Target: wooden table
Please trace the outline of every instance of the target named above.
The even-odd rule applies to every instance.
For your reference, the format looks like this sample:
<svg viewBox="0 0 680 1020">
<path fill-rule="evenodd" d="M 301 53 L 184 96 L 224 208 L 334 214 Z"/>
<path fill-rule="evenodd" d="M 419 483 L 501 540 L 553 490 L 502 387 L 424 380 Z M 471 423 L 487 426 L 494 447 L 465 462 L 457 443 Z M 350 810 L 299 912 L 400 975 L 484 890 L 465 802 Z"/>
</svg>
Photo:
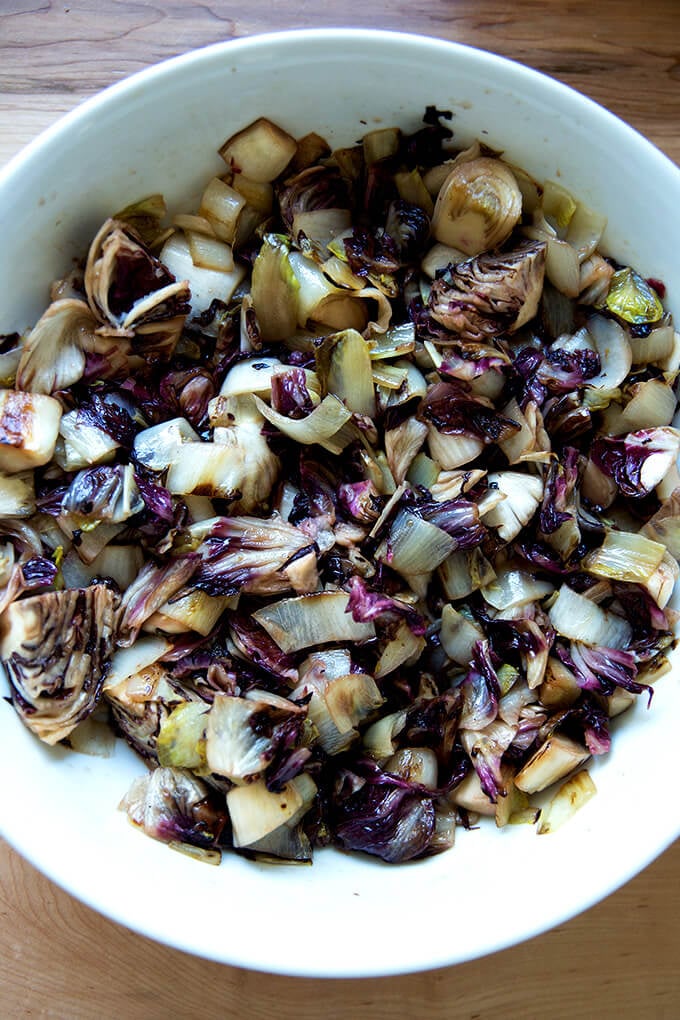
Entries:
<svg viewBox="0 0 680 1020">
<path fill-rule="evenodd" d="M 680 842 L 628 886 L 581 917 L 529 943 L 460 967 L 396 979 L 322 982 L 264 976 L 201 961 L 157 945 L 102 918 L 49 883 L 5 845 L 0 845 L 0 1017 L 135 1018 L 259 1018 L 409 1020 L 508 1018 L 675 1018 L 680 1016 Z M 251 0 L 243 6 L 221 0 L 193 5 L 175 0 L 89 0 L 56 4 L 31 0 L 1 0 L 0 5 L 0 165 L 60 114 L 101 88 L 145 66 L 197 46 L 265 30 L 344 24 L 419 32 L 479 46 L 522 61 L 572 85 L 628 120 L 680 163 L 680 0 L 569 0 L 423 0 L 418 4 L 389 0 L 377 6 L 345 0 L 323 6 L 309 0 Z M 644 824 L 644 805 L 638 805 L 639 824 Z"/>
</svg>

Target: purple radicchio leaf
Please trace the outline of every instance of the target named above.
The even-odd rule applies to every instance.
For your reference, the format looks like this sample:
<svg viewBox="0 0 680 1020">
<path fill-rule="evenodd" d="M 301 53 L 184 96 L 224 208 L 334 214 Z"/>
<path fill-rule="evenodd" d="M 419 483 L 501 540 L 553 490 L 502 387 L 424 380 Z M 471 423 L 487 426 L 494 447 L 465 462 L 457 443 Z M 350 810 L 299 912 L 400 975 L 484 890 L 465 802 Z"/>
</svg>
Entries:
<svg viewBox="0 0 680 1020">
<path fill-rule="evenodd" d="M 513 620 L 491 619 L 485 611 L 475 606 L 475 614 L 481 621 L 488 636 L 491 652 L 500 662 L 521 664 L 520 654 L 535 656 L 551 648 L 555 635 L 554 629 L 547 622 L 540 628 L 531 625 L 531 621 L 519 619 Z"/>
<path fill-rule="evenodd" d="M 170 492 L 162 486 L 149 480 L 142 471 L 137 470 L 134 475 L 143 501 L 147 510 L 161 520 L 172 524 L 176 523 L 176 509 Z"/>
<path fill-rule="evenodd" d="M 119 629 L 119 643 L 125 647 L 132 644 L 145 621 L 149 618 L 187 583 L 198 567 L 200 558 L 197 554 L 191 553 L 177 558 L 162 566 L 157 566 L 151 561 L 147 562 L 136 579 L 127 589 L 121 605 L 123 613 Z"/>
<path fill-rule="evenodd" d="M 570 575 L 579 569 L 581 555 L 579 549 L 564 563 L 559 554 L 546 543 L 539 540 L 527 540 L 515 544 L 514 549 L 526 562 L 539 569 L 553 575 L 564 576 Z"/>
<path fill-rule="evenodd" d="M 391 240 L 401 264 L 406 265 L 413 263 L 420 259 L 430 234 L 430 219 L 421 207 L 401 199 L 392 202 L 389 207 L 385 227 L 385 236 Z"/>
<path fill-rule="evenodd" d="M 435 697 L 418 699 L 408 710 L 400 740 L 405 746 L 416 747 L 427 747 L 433 750 L 437 756 L 440 769 L 450 770 L 455 741 L 462 709 L 463 701 L 459 690 L 449 690 Z"/>
<path fill-rule="evenodd" d="M 226 646 L 213 631 L 209 636 L 181 634 L 176 637 L 168 650 L 162 657 L 162 661 L 167 664 L 173 675 L 180 680 L 200 672 L 205 672 L 214 664 L 225 669 L 231 665 L 231 657 Z M 234 693 L 231 689 L 228 693 Z"/>
<path fill-rule="evenodd" d="M 636 682 L 637 668 L 634 655 L 631 651 L 601 647 L 590 647 L 581 643 L 573 642 L 569 652 L 557 645 L 557 653 L 562 662 L 573 672 L 580 687 L 585 690 L 593 690 L 608 696 L 614 693 L 617 686 L 635 694 L 640 694 L 645 690 L 648 695 L 648 704 L 653 696 L 653 689 L 648 685 Z"/>
<path fill-rule="evenodd" d="M 520 712 L 515 735 L 512 742 L 512 747 L 519 751 L 527 751 L 535 742 L 539 731 L 546 721 L 548 712 L 539 704 L 533 703 L 525 706 Z"/>
<path fill-rule="evenodd" d="M 597 375 L 600 370 L 600 358 L 598 353 L 589 349 L 580 349 L 572 351 L 568 351 L 558 348 L 552 348 L 545 353 L 545 357 L 537 369 L 536 378 L 550 393 L 559 394 L 572 391 L 582 386 L 590 379 Z"/>
<path fill-rule="evenodd" d="M 335 485 L 324 469 L 318 464 L 308 459 L 303 452 L 300 457 L 299 474 L 300 491 L 296 497 L 289 519 L 289 523 L 296 525 L 310 517 L 327 517 L 329 525 L 335 524 L 336 515 L 336 504 L 337 496 Z"/>
<path fill-rule="evenodd" d="M 551 731 L 560 730 L 573 739 L 586 745 L 592 756 L 598 756 L 608 753 L 611 746 L 611 740 L 609 728 L 610 721 L 606 709 L 589 694 L 585 693 L 576 704 L 552 717 L 548 725 Z"/>
<path fill-rule="evenodd" d="M 544 242 L 523 242 L 511 251 L 495 252 L 484 252 L 472 258 L 448 265 L 433 281 L 429 292 L 428 303 L 431 315 L 462 339 L 475 342 L 488 340 L 512 332 L 534 315 L 543 289 L 546 246 Z"/>
<path fill-rule="evenodd" d="M 341 484 L 338 488 L 338 495 L 339 503 L 349 516 L 355 520 L 368 523 L 376 520 L 379 515 L 384 499 L 379 494 L 373 482 L 368 480 Z"/>
<path fill-rule="evenodd" d="M 267 705 L 252 714 L 249 719 L 249 726 L 259 736 L 266 736 L 270 742 L 267 754 L 271 758 L 266 770 L 266 785 L 271 792 L 280 792 L 284 785 L 300 773 L 311 757 L 311 748 L 299 746 L 302 740 L 307 713 L 306 707 L 295 706 L 293 712 Z"/>
<path fill-rule="evenodd" d="M 593 427 L 591 412 L 588 407 L 584 405 L 581 395 L 578 390 L 558 396 L 549 398 L 545 403 L 542 409 L 545 429 L 554 443 L 567 444 L 572 442 L 577 438 L 585 436 Z"/>
<path fill-rule="evenodd" d="M 51 560 L 41 556 L 36 556 L 29 559 L 21 565 L 21 570 L 23 575 L 25 587 L 31 589 L 50 586 L 56 578 L 58 571 L 56 564 Z"/>
<path fill-rule="evenodd" d="M 425 620 L 411 605 L 378 592 L 369 590 L 362 579 L 355 575 L 350 582 L 350 596 L 346 612 L 351 613 L 355 622 L 369 622 L 377 619 L 390 622 L 399 619 L 404 619 L 413 634 L 420 636 L 424 635 L 427 628 Z"/>
<path fill-rule="evenodd" d="M 160 380 L 159 391 L 161 399 L 169 406 L 176 408 L 176 412 L 187 419 L 196 428 L 200 428 L 206 416 L 210 400 L 215 396 L 217 391 L 214 379 L 206 369 L 194 367 L 189 369 L 169 372 Z"/>
<path fill-rule="evenodd" d="M 503 794 L 505 786 L 501 768 L 503 756 L 513 741 L 516 729 L 497 719 L 481 732 L 469 731 L 461 733 L 461 740 L 479 777 L 482 789 L 492 803 L 496 803 L 499 795 Z"/>
<path fill-rule="evenodd" d="M 417 296 L 410 301 L 408 307 L 409 318 L 413 322 L 417 339 L 422 342 L 429 341 L 444 345 L 459 344 L 460 338 L 446 329 L 443 325 L 432 318 L 427 307 L 423 305 L 421 297 Z"/>
<path fill-rule="evenodd" d="M 292 419 L 300 419 L 306 417 L 315 408 L 308 390 L 306 382 L 306 375 L 304 369 L 293 367 L 286 371 L 278 372 L 272 376 L 272 384 L 271 403 L 274 410 Z"/>
<path fill-rule="evenodd" d="M 614 480 L 623 494 L 632 498 L 639 498 L 647 495 L 664 475 L 676 458 L 680 444 L 678 437 L 674 430 L 663 428 L 650 428 L 640 430 L 619 438 L 611 437 L 599 437 L 593 442 L 590 453 L 592 460 L 601 471 Z M 662 470 L 650 470 L 649 459 L 655 457 Z"/>
<path fill-rule="evenodd" d="M 533 401 L 540 407 L 546 398 L 548 391 L 538 378 L 537 373 L 543 361 L 543 354 L 538 349 L 531 347 L 525 347 L 516 354 L 513 363 L 513 369 L 518 378 L 514 387 L 517 392 L 517 398 L 520 406 L 523 410 L 529 402 Z"/>
<path fill-rule="evenodd" d="M 338 841 L 347 849 L 369 853 L 391 863 L 401 862 L 416 858 L 426 853 L 435 831 L 435 813 L 433 799 L 421 790 L 386 773 L 380 773 L 378 766 L 374 766 L 373 774 L 368 780 L 347 770 L 339 773 L 331 797 L 331 826 Z"/>
<path fill-rule="evenodd" d="M 498 413 L 493 407 L 489 407 L 481 398 L 477 398 L 466 392 L 460 383 L 440 382 L 431 387 L 427 395 L 421 402 L 418 417 L 428 423 L 444 434 L 473 434 L 486 443 L 497 442 L 507 438 L 520 429 L 520 425 L 513 420 Z"/>
<path fill-rule="evenodd" d="M 176 841 L 209 849 L 218 844 L 228 818 L 227 812 L 218 802 L 218 798 L 204 782 L 183 769 L 157 768 L 134 783 L 123 802 L 131 819 L 142 827 L 147 834 L 163 842 Z"/>
<path fill-rule="evenodd" d="M 223 632 L 223 626 L 220 621 L 208 636 L 194 636 L 182 635 L 176 638 L 168 652 L 163 655 L 162 660 L 173 677 L 178 681 L 188 683 L 197 690 L 203 700 L 212 704 L 215 693 L 225 693 L 231 696 L 240 696 L 250 689 L 268 690 L 272 687 L 271 678 L 238 658 L 232 656 Z"/>
<path fill-rule="evenodd" d="M 128 357 L 124 352 L 125 348 L 112 347 L 104 353 L 88 352 L 85 356 L 85 366 L 81 382 L 87 384 L 116 379 L 127 374 L 128 370 Z"/>
<path fill-rule="evenodd" d="M 491 353 L 489 348 L 479 348 L 486 353 L 479 356 L 478 352 L 462 348 L 457 351 L 452 347 L 448 347 L 444 360 L 438 369 L 439 374 L 446 379 L 461 381 L 468 384 L 491 371 L 501 374 L 509 362 L 500 353 Z"/>
<path fill-rule="evenodd" d="M 578 477 L 578 463 L 579 453 L 577 449 L 567 446 L 564 450 L 562 458 L 552 463 L 549 470 L 545 485 L 543 500 L 539 514 L 539 529 L 545 535 L 554 533 L 559 527 L 573 516 L 571 505 L 573 502 L 572 497 Z"/>
<path fill-rule="evenodd" d="M 231 636 L 238 649 L 248 662 L 274 677 L 296 683 L 299 676 L 292 657 L 284 653 L 262 627 L 251 618 L 243 614 L 229 613 L 229 627 Z"/>
<path fill-rule="evenodd" d="M 374 233 L 362 226 L 354 226 L 351 236 L 344 238 L 344 244 L 345 252 L 350 269 L 356 276 L 365 277 L 370 274 L 379 275 L 388 275 L 393 273 L 400 267 L 401 261 L 397 245 L 393 239 L 380 230 Z"/>
<path fill-rule="evenodd" d="M 168 403 L 161 397 L 159 392 L 135 378 L 131 377 L 120 384 L 120 388 L 124 395 L 132 399 L 139 408 L 145 419 L 151 424 L 157 424 L 168 420 L 176 416 L 175 404 Z"/>
<path fill-rule="evenodd" d="M 346 209 L 349 205 L 349 197 L 347 191 L 347 183 L 336 168 L 318 165 L 305 168 L 278 187 L 278 194 L 280 214 L 288 232 L 292 234 L 295 216 L 300 213 L 332 208 Z"/>
<path fill-rule="evenodd" d="M 290 581 L 285 578 L 283 572 L 299 560 L 312 556 L 314 560 L 314 568 L 310 567 L 315 577 L 317 547 L 305 531 L 277 518 L 266 519 L 243 517 L 221 517 L 214 520 L 212 528 L 199 549 L 202 559 L 201 567 L 194 581 L 195 586 L 212 596 L 230 596 L 240 591 L 258 594 L 269 594 L 290 588 Z"/>
<path fill-rule="evenodd" d="M 468 672 L 462 685 L 464 701 L 460 723 L 462 728 L 473 730 L 483 729 L 496 719 L 501 692 L 497 675 L 492 660 L 491 649 L 487 640 L 480 640 L 475 643 L 472 655 L 472 667 Z"/>
<path fill-rule="evenodd" d="M 112 230 L 112 238 L 117 241 L 112 248 L 115 253 L 115 258 L 111 273 L 108 294 L 108 305 L 111 312 L 115 317 L 122 317 L 141 299 L 176 282 L 174 275 L 144 245 L 139 242 L 136 234 L 127 228 Z M 176 315 L 185 314 L 190 310 L 186 292 L 181 292 L 163 306 L 154 310 L 154 319 L 169 318 Z"/>
<path fill-rule="evenodd" d="M 76 423 L 93 426 L 104 432 L 127 451 L 131 449 L 139 427 L 135 422 L 126 408 L 115 400 L 115 396 L 110 394 L 105 395 L 95 392 L 78 408 Z"/>
<path fill-rule="evenodd" d="M 666 634 L 672 630 L 664 610 L 660 608 L 648 592 L 637 584 L 613 582 L 613 590 L 617 600 L 623 608 L 626 617 L 633 629 L 634 641 L 636 648 L 638 640 L 651 640 L 652 644 L 662 634 Z"/>
<path fill-rule="evenodd" d="M 457 549 L 468 549 L 479 545 L 487 535 L 487 530 L 480 520 L 478 506 L 473 502 L 460 497 L 452 500 L 437 501 L 432 499 L 406 500 L 409 512 L 443 530 L 457 540 Z"/>
<path fill-rule="evenodd" d="M 583 729 L 583 738 L 588 749 L 593 756 L 603 755 L 609 752 L 611 745 L 611 740 L 609 728 L 609 718 L 607 712 L 599 705 L 590 699 L 586 699 L 577 709 L 576 716 Z"/>
<path fill-rule="evenodd" d="M 61 515 L 63 502 L 65 496 L 68 491 L 69 485 L 60 485 L 51 489 L 47 487 L 49 483 L 37 479 L 36 484 L 37 498 L 36 502 L 38 508 L 42 513 L 57 517 Z"/>
<path fill-rule="evenodd" d="M 266 786 L 270 791 L 279 792 L 285 785 L 302 772 L 308 763 L 312 753 L 309 747 L 296 747 L 285 752 L 277 750 L 277 754 L 267 772 Z"/>
</svg>

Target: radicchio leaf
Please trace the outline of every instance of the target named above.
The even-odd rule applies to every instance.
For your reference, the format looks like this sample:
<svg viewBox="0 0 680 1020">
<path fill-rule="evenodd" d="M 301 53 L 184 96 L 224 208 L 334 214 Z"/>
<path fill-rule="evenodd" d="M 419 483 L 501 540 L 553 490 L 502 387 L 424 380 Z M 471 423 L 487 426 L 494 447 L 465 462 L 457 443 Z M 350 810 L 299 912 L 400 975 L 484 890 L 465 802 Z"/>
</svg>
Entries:
<svg viewBox="0 0 680 1020">
<path fill-rule="evenodd" d="M 515 551 L 531 565 L 550 574 L 561 576 L 572 574 L 580 568 L 580 560 L 578 552 L 564 563 L 555 550 L 540 540 L 533 541 L 529 539 L 515 544 Z"/>
<path fill-rule="evenodd" d="M 480 545 L 487 535 L 487 528 L 481 523 L 477 504 L 463 498 L 438 501 L 425 498 L 419 498 L 407 503 L 409 511 L 422 519 L 440 528 L 456 539 L 458 549 L 468 549 Z"/>
<path fill-rule="evenodd" d="M 421 697 L 408 709 L 400 740 L 404 746 L 423 747 L 431 748 L 437 756 L 440 769 L 450 771 L 454 746 L 463 704 L 463 700 L 459 690 L 450 690 L 431 698 Z"/>
<path fill-rule="evenodd" d="M 546 398 L 547 390 L 537 377 L 538 370 L 543 361 L 543 353 L 534 347 L 525 347 L 518 352 L 513 361 L 513 370 L 519 377 L 514 387 L 517 392 L 517 397 L 520 407 L 524 410 L 527 404 L 532 400 L 540 407 Z"/>
<path fill-rule="evenodd" d="M 308 535 L 300 529 L 275 517 L 264 519 L 252 517 L 221 517 L 216 520 L 209 534 L 199 548 L 201 565 L 194 582 L 195 586 L 211 595 L 231 595 L 241 592 L 265 595 L 294 590 L 301 594 L 315 591 L 318 583 L 315 548 Z M 305 564 L 301 562 L 307 556 Z"/>
<path fill-rule="evenodd" d="M 543 408 L 544 426 L 551 439 L 555 442 L 568 444 L 583 436 L 591 430 L 593 425 L 590 409 L 583 404 L 580 392 L 574 391 L 558 397 L 554 397 L 547 400 Z"/>
<path fill-rule="evenodd" d="M 613 479 L 623 494 L 633 498 L 639 498 L 648 494 L 663 476 L 674 461 L 680 448 L 680 436 L 674 429 L 660 428 L 651 428 L 633 432 L 624 437 L 598 437 L 591 446 L 590 457 L 601 471 Z M 653 470 L 649 462 L 652 457 L 657 459 Z"/>
<path fill-rule="evenodd" d="M 635 694 L 640 694 L 646 690 L 650 703 L 653 696 L 653 689 L 648 685 L 636 682 L 637 666 L 633 652 L 617 649 L 600 647 L 594 648 L 574 641 L 568 653 L 562 646 L 556 646 L 558 657 L 573 672 L 580 687 L 586 690 L 593 690 L 608 696 L 614 692 L 617 686 Z"/>
<path fill-rule="evenodd" d="M 545 259 L 545 244 L 541 242 L 529 242 L 521 245 L 513 251 L 497 254 L 487 253 L 450 266 L 432 284 L 429 300 L 430 315 L 463 339 L 475 341 L 493 337 L 515 330 L 530 320 L 536 313 L 543 286 Z"/>
<path fill-rule="evenodd" d="M 218 799 L 204 782 L 185 769 L 159 768 L 135 781 L 121 804 L 133 822 L 143 828 L 146 834 L 163 842 L 179 842 L 210 849 L 219 844 L 220 837 L 228 821 L 227 811 L 218 803 Z"/>
<path fill-rule="evenodd" d="M 127 588 L 122 605 L 123 614 L 119 630 L 119 644 L 126 647 L 133 643 L 144 622 L 152 616 L 157 610 L 183 587 L 195 572 L 199 564 L 199 557 L 195 554 L 191 553 L 175 559 L 163 566 L 157 566 L 151 561 L 146 564 L 135 581 Z"/>
<path fill-rule="evenodd" d="M 404 781 L 400 781 L 374 766 L 369 778 L 352 773 L 349 769 L 339 774 L 332 794 L 331 823 L 335 836 L 347 849 L 361 851 L 378 856 L 391 863 L 401 862 L 421 856 L 426 852 L 434 834 L 435 822 L 435 811 L 432 797 Z"/>
<path fill-rule="evenodd" d="M 583 385 L 590 379 L 598 375 L 601 366 L 599 354 L 595 351 L 588 349 L 579 349 L 572 351 L 567 351 L 560 348 L 552 348 L 547 351 L 544 359 L 538 368 L 536 375 L 538 381 L 544 385 L 549 392 L 556 394 L 569 392 Z"/>
<path fill-rule="evenodd" d="M 461 740 L 479 777 L 482 789 L 492 803 L 496 803 L 498 796 L 504 794 L 504 781 L 501 769 L 503 755 L 513 741 L 516 729 L 497 719 L 480 731 L 462 731 Z"/>
<path fill-rule="evenodd" d="M 148 511 L 164 522 L 176 524 L 176 509 L 171 495 L 167 489 L 149 480 L 141 470 L 137 470 L 134 475 L 143 501 Z"/>
<path fill-rule="evenodd" d="M 472 667 L 467 674 L 462 686 L 464 700 L 460 723 L 462 728 L 473 730 L 483 729 L 495 720 L 498 712 L 498 705 L 501 693 L 498 678 L 492 661 L 490 646 L 487 640 L 480 640 L 475 643 L 472 655 Z"/>
<path fill-rule="evenodd" d="M 338 488 L 338 497 L 340 503 L 350 517 L 358 521 L 368 523 L 375 521 L 379 516 L 382 500 L 373 482 L 369 480 L 352 483 L 341 484 Z"/>
<path fill-rule="evenodd" d="M 245 658 L 246 662 L 251 662 L 260 669 L 280 680 L 284 680 L 291 684 L 297 684 L 298 674 L 293 658 L 283 652 L 263 628 L 258 625 L 252 618 L 243 614 L 231 613 L 229 617 L 229 630 L 235 645 Z"/>
<path fill-rule="evenodd" d="M 206 416 L 209 402 L 216 395 L 216 386 L 212 375 L 205 369 L 195 367 L 190 369 L 169 372 L 160 382 L 159 392 L 162 399 L 167 405 L 176 409 L 176 413 L 184 417 L 196 428 L 200 428 Z"/>
<path fill-rule="evenodd" d="M 395 241 L 382 231 L 372 233 L 364 227 L 354 226 L 351 236 L 344 239 L 344 246 L 347 260 L 352 271 L 356 276 L 365 277 L 371 276 L 379 279 L 392 275 L 400 266 L 400 255 Z"/>
<path fill-rule="evenodd" d="M 427 630 L 424 618 L 409 604 L 375 591 L 370 591 L 360 577 L 354 576 L 350 582 L 350 596 L 346 611 L 351 613 L 353 618 L 357 622 L 366 622 L 378 619 L 388 622 L 403 618 L 414 635 L 423 636 Z"/>
<path fill-rule="evenodd" d="M 98 702 L 104 676 L 113 648 L 118 596 L 105 585 L 93 585 L 83 589 L 71 589 L 31 596 L 7 606 L 4 617 L 3 655 L 15 707 L 25 723 L 41 739 L 52 746 L 67 736 L 78 723 L 89 716 Z"/>
<path fill-rule="evenodd" d="M 448 346 L 444 359 L 438 369 L 439 374 L 445 379 L 458 380 L 468 384 L 490 372 L 502 373 L 509 363 L 508 357 L 493 349 L 482 345 L 467 345 L 458 344 Z"/>
<path fill-rule="evenodd" d="M 639 585 L 630 583 L 614 582 L 613 589 L 618 602 L 622 605 L 626 617 L 633 628 L 634 642 L 645 638 L 658 639 L 660 633 L 670 633 L 671 627 L 664 610 L 659 607 L 649 593 Z"/>
<path fill-rule="evenodd" d="M 76 424 L 86 424 L 94 426 L 104 432 L 127 451 L 131 449 L 139 427 L 125 408 L 115 400 L 115 396 L 93 392 L 85 402 L 78 408 Z"/>
<path fill-rule="evenodd" d="M 58 569 L 55 563 L 51 560 L 41 556 L 39 557 L 32 557 L 22 564 L 21 568 L 26 588 L 31 589 L 43 587 L 47 587 L 54 583 L 58 573 Z"/>
<path fill-rule="evenodd" d="M 611 746 L 611 740 L 609 728 L 609 719 L 605 710 L 590 699 L 585 699 L 578 709 L 576 715 L 583 728 L 584 742 L 592 755 L 597 756 L 609 753 Z"/>
<path fill-rule="evenodd" d="M 409 202 L 400 199 L 392 202 L 389 208 L 385 228 L 385 236 L 390 238 L 401 264 L 406 265 L 411 264 L 419 259 L 428 240 L 430 231 L 430 222 L 429 218 L 422 208 Z"/>
<path fill-rule="evenodd" d="M 520 425 L 515 421 L 500 414 L 481 398 L 475 398 L 464 390 L 461 385 L 448 382 L 440 382 L 431 387 L 419 408 L 419 418 L 431 424 L 444 434 L 473 434 L 486 443 L 498 442 L 520 430 Z"/>
<path fill-rule="evenodd" d="M 292 233 L 295 216 L 300 213 L 332 208 L 347 208 L 349 204 L 346 181 L 335 168 L 322 166 L 312 166 L 304 169 L 294 176 L 287 179 L 280 187 L 278 191 L 279 206 L 282 219 L 289 233 Z"/>
<path fill-rule="evenodd" d="M 578 465 L 579 451 L 572 447 L 565 447 L 562 457 L 551 464 L 545 484 L 543 500 L 539 514 L 539 529 L 545 535 L 550 535 L 557 531 L 560 526 L 570 520 L 574 516 L 572 496 L 578 479 Z"/>
<path fill-rule="evenodd" d="M 134 231 L 122 222 L 107 220 L 93 241 L 89 252 L 85 275 L 85 284 L 89 303 L 102 320 L 119 327 L 135 305 L 151 294 L 162 292 L 176 281 L 173 275 L 144 245 Z M 156 321 L 186 314 L 189 310 L 188 287 L 179 288 L 161 305 L 155 306 L 151 318 Z M 148 321 L 148 317 L 143 316 L 135 322 Z"/>
<path fill-rule="evenodd" d="M 272 382 L 271 405 L 274 410 L 292 419 L 300 419 L 305 417 L 315 408 L 307 387 L 305 371 L 300 368 L 292 368 L 286 371 L 278 372 L 272 376 Z"/>
</svg>

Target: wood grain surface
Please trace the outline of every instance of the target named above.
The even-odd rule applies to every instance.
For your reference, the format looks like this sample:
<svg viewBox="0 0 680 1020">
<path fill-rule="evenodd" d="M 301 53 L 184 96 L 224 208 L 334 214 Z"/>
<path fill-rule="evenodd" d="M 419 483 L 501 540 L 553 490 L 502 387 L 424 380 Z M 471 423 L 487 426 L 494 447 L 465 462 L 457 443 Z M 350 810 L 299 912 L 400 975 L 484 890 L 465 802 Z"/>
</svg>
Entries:
<svg viewBox="0 0 680 1020">
<path fill-rule="evenodd" d="M 201 961 L 150 942 L 98 916 L 47 881 L 5 845 L 0 844 L 0 1020 L 17 1017 L 94 1018 L 211 1018 L 324 1020 L 459 1020 L 566 1018 L 680 1018 L 680 842 L 628 886 L 581 917 L 534 940 L 491 957 L 451 969 L 393 979 L 319 982 L 265 976 Z M 267 30 L 335 25 L 381 27 L 427 34 L 479 46 L 522 61 L 577 88 L 630 122 L 680 163 L 680 0 L 598 0 L 417 0 L 376 4 L 346 0 L 324 5 L 304 0 L 252 0 L 248 3 L 104 0 L 55 4 L 38 0 L 0 0 L 0 166 L 60 114 L 87 96 L 145 66 L 197 46 Z M 409 937 L 406 911 L 404 937 Z"/>
</svg>

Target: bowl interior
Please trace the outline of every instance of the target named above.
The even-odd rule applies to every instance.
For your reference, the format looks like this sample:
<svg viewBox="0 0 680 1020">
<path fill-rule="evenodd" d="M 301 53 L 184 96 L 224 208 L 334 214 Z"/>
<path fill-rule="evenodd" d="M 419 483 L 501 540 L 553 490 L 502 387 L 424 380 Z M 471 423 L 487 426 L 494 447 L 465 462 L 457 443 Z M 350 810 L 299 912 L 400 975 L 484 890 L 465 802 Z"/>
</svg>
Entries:
<svg viewBox="0 0 680 1020">
<path fill-rule="evenodd" d="M 460 962 L 534 935 L 592 904 L 637 872 L 680 833 L 680 818 L 668 806 L 665 783 L 673 721 L 680 710 L 680 683 L 677 670 L 660 682 L 650 711 L 641 703 L 614 725 L 613 753 L 590 768 L 599 794 L 557 834 L 539 838 L 529 826 L 496 830 L 492 823 L 460 835 L 452 852 L 398 868 L 329 850 L 318 853 L 312 867 L 269 867 L 226 856 L 221 868 L 204 867 L 138 834 L 116 808 L 131 779 L 143 771 L 142 762 L 120 742 L 112 759 L 92 758 L 42 746 L 21 726 L 10 706 L 0 701 L 0 729 L 6 772 L 0 828 L 19 850 L 58 883 L 105 914 L 151 937 L 220 961 L 288 974 L 354 976 L 395 973 Z M 669 307 L 680 317 L 680 262 L 675 251 L 680 215 L 680 172 L 631 129 L 583 98 L 536 73 L 484 53 L 430 39 L 364 31 L 334 30 L 265 36 L 211 47 L 142 73 L 83 106 L 37 140 L 0 175 L 0 222 L 6 246 L 2 331 L 29 327 L 46 305 L 48 284 L 85 248 L 101 221 L 115 210 L 151 192 L 163 192 L 172 210 L 189 209 L 207 178 L 223 166 L 215 150 L 230 133 L 264 114 L 298 136 L 314 129 L 335 145 L 351 144 L 373 127 L 396 125 L 415 130 L 427 104 L 452 111 L 456 144 L 480 138 L 541 180 L 553 177 L 608 217 L 606 250 L 667 284 Z"/>
</svg>

